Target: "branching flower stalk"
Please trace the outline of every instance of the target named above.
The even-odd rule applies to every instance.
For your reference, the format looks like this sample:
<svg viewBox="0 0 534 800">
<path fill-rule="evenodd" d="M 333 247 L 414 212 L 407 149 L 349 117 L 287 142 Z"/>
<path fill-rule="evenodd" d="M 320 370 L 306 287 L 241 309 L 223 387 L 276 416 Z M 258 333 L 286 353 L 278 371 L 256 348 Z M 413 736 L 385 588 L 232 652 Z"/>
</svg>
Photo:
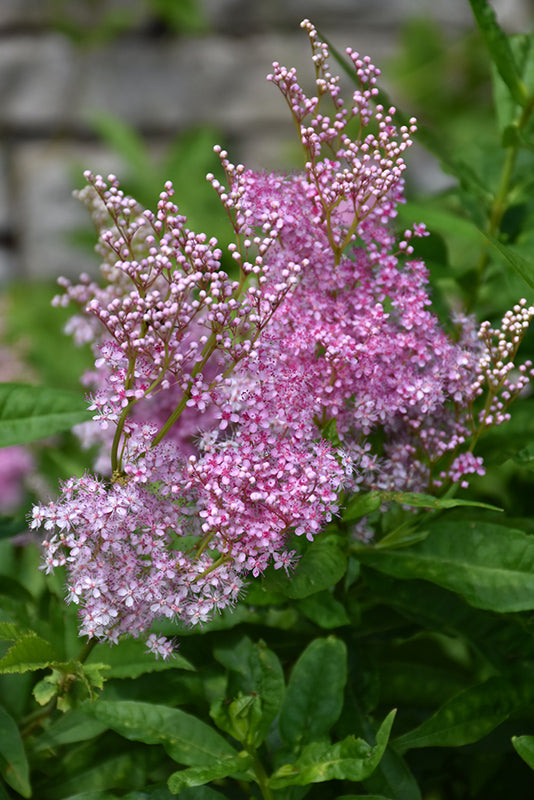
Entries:
<svg viewBox="0 0 534 800">
<path fill-rule="evenodd" d="M 249 576 L 259 576 L 269 565 L 290 571 L 296 559 L 289 540 L 293 534 L 312 541 L 339 511 L 339 501 L 365 489 L 446 491 L 451 485 L 466 486 L 470 474 L 483 472 L 482 461 L 472 453 L 480 429 L 506 421 L 509 402 L 525 387 L 533 368 L 528 363 L 513 383 L 511 373 L 517 347 L 534 312 L 521 300 L 497 332 L 484 326 L 479 337 L 470 318 L 459 319 L 460 340 L 449 339 L 429 307 L 427 267 L 414 256 L 414 239 L 427 235 L 423 224 L 396 235 L 394 221 L 403 196 L 404 154 L 416 129 L 415 120 L 397 130 L 393 122 L 395 108 L 374 107 L 378 69 L 349 48 L 346 53 L 360 81 L 347 107 L 328 65 L 328 49 L 306 19 L 316 73 L 316 96 L 306 96 L 294 71 L 274 63 L 270 77 L 288 103 L 306 155 L 304 170 L 290 174 L 254 172 L 230 163 L 226 152 L 216 147 L 228 185 L 207 175 L 227 214 L 236 238 L 227 251 L 239 277 L 223 268 L 223 254 L 215 238 L 191 232 L 167 182 L 153 213 L 123 194 L 116 178 L 87 174 L 88 187 L 80 192 L 98 228 L 103 286 L 83 275 L 78 286 L 63 280 L 62 305 L 73 301 L 80 310 L 68 326 L 78 340 L 93 343 L 96 369 L 83 380 L 90 389 L 94 421 L 77 429 L 84 444 L 100 446 L 94 474 L 66 480 L 56 501 L 33 508 L 33 527 L 44 527 L 45 570 L 66 565 L 68 600 L 79 605 L 81 634 L 114 642 L 124 634 L 145 638 L 155 656 L 171 656 L 174 643 L 149 631 L 157 619 L 195 626 L 236 603 Z M 475 426 L 474 419 L 487 383 L 490 398 Z M 325 437 L 335 421 L 335 445 Z"/>
</svg>

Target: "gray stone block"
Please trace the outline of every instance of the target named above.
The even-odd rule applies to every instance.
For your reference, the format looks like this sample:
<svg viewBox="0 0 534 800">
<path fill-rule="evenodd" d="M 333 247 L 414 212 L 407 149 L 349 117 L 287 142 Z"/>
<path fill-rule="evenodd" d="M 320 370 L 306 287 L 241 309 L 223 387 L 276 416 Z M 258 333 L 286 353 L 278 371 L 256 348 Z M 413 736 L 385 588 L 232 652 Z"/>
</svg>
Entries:
<svg viewBox="0 0 534 800">
<path fill-rule="evenodd" d="M 87 211 L 73 196 L 73 190 L 84 185 L 82 170 L 88 167 L 107 175 L 110 171 L 119 171 L 121 164 L 118 158 L 99 148 L 60 144 L 44 146 L 37 142 L 18 147 L 14 155 L 14 174 L 19 188 L 15 199 L 14 216 L 21 245 L 15 277 L 38 279 L 58 277 L 62 275 L 73 278 L 78 276 L 82 271 L 97 272 L 98 260 L 91 250 L 75 245 L 72 239 L 73 233 L 80 230 L 90 232 L 92 227 Z M 96 241 L 96 237 L 89 235 L 87 239 Z"/>
</svg>

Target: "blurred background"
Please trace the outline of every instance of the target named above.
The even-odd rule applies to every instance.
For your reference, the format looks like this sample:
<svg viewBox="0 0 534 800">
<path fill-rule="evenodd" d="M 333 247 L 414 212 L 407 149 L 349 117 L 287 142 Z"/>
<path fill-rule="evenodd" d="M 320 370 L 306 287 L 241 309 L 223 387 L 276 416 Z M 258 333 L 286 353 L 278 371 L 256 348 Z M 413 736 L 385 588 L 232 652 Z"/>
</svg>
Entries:
<svg viewBox="0 0 534 800">
<path fill-rule="evenodd" d="M 53 278 L 98 268 L 91 251 L 95 240 L 85 211 L 72 196 L 72 189 L 83 186 L 82 170 L 114 171 L 143 204 L 152 202 L 166 177 L 176 181 L 177 198 L 194 227 L 208 226 L 215 199 L 203 176 L 216 165 L 211 146 L 218 142 L 229 148 L 232 160 L 267 169 L 299 166 L 293 127 L 282 97 L 265 79 L 273 60 L 298 68 L 304 81 L 311 76 L 308 42 L 297 24 L 306 16 L 341 50 L 348 45 L 371 57 L 383 70 L 384 86 L 405 111 L 415 113 L 450 137 L 456 116 L 460 139 L 474 135 L 472 118 L 461 132 L 463 112 L 477 105 L 482 131 L 484 103 L 489 102 L 489 75 L 473 25 L 468 0 L 180 0 L 0 0 L 0 282 Z M 534 14 L 533 0 L 493 0 L 501 24 L 510 32 L 530 29 Z M 421 153 L 411 159 L 410 181 L 417 191 L 441 191 L 446 180 L 430 157 Z"/>
</svg>

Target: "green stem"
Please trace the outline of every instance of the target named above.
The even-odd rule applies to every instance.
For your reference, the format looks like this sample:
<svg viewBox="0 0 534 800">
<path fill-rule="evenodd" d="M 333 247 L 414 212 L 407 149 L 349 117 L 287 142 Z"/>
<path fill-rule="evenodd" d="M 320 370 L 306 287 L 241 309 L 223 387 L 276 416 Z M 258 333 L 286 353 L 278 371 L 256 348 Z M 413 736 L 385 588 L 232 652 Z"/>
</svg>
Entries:
<svg viewBox="0 0 534 800">
<path fill-rule="evenodd" d="M 268 783 L 268 776 L 255 750 L 250 750 L 247 748 L 248 752 L 254 757 L 253 768 L 257 784 L 261 792 L 263 800 L 274 800 L 274 795 Z"/>
</svg>

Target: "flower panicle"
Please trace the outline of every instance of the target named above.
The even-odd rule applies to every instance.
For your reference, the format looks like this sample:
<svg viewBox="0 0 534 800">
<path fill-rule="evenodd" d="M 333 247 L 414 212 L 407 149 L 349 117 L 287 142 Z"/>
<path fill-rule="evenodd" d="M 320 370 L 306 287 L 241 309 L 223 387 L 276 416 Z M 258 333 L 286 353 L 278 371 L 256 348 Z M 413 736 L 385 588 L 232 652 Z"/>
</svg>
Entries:
<svg viewBox="0 0 534 800">
<path fill-rule="evenodd" d="M 415 239 L 427 235 L 424 225 L 417 224 L 397 237 L 392 224 L 403 195 L 404 156 L 416 127 L 414 119 L 397 129 L 394 110 L 376 103 L 379 72 L 367 57 L 346 50 L 357 82 L 349 106 L 345 106 L 338 77 L 329 72 L 327 47 L 306 19 L 316 79 L 314 96 L 305 94 L 294 71 L 274 62 L 270 77 L 288 103 L 305 153 L 303 170 L 289 174 L 256 172 L 230 162 L 227 152 L 216 146 L 225 178 L 207 177 L 227 214 L 235 238 L 224 253 L 216 238 L 192 232 L 174 199 L 174 187 L 167 181 L 153 213 L 123 193 L 116 177 L 86 174 L 87 187 L 79 193 L 99 232 L 102 284 L 84 275 L 76 286 L 63 279 L 64 294 L 54 302 L 79 307 L 69 329 L 79 341 L 90 341 L 95 353 L 95 368 L 84 377 L 95 420 L 76 429 L 85 445 L 101 445 L 95 468 L 103 477 L 85 476 L 65 482 L 56 501 L 34 507 L 32 527 L 44 529 L 44 570 L 67 567 L 67 600 L 79 608 L 81 634 L 114 642 L 124 635 L 144 638 L 156 657 L 171 658 L 175 644 L 150 630 L 158 619 L 186 626 L 202 624 L 239 601 L 249 580 L 270 567 L 291 572 L 297 561 L 292 535 L 311 542 L 339 514 L 341 499 L 362 490 L 441 491 L 455 482 L 466 487 L 471 475 L 484 473 L 483 460 L 472 451 L 482 430 L 506 420 L 509 405 L 533 376 L 532 365 L 513 366 L 519 344 L 534 311 L 522 300 L 495 331 L 485 323 L 477 333 L 472 319 L 458 316 L 459 340 L 448 337 L 431 309 L 426 265 L 416 256 Z M 365 520 L 355 534 L 367 541 L 373 535 Z M 378 449 L 371 434 L 381 431 L 382 446 Z"/>
</svg>

